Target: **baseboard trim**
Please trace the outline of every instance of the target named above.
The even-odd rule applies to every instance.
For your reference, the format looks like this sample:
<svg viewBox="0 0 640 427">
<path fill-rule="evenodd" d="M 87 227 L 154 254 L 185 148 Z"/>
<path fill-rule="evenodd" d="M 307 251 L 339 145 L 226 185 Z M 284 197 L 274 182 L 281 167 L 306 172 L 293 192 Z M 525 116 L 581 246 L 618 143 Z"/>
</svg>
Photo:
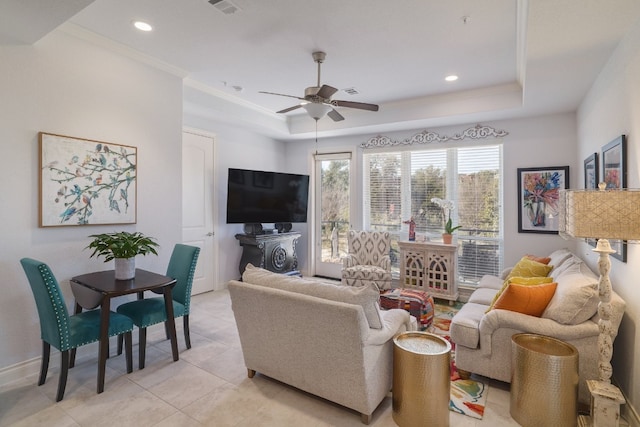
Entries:
<svg viewBox="0 0 640 427">
<path fill-rule="evenodd" d="M 622 407 L 620 412 L 622 417 L 629 423 L 629 427 L 640 427 L 640 417 L 638 413 L 634 407 L 630 403 L 625 395 L 625 403 Z"/>
<path fill-rule="evenodd" d="M 37 357 L 32 359 L 31 359 L 0 369 L 0 386 L 6 385 L 30 375 L 38 374 L 40 369 L 41 357 Z M 50 367 L 52 361 L 50 359 Z"/>
</svg>

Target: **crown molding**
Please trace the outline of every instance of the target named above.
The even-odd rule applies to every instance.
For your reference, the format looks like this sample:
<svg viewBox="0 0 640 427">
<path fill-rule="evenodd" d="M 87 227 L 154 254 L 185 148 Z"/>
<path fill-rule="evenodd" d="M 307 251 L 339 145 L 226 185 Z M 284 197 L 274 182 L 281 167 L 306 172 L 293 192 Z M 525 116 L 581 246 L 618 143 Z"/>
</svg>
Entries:
<svg viewBox="0 0 640 427">
<path fill-rule="evenodd" d="M 125 45 L 114 41 L 98 34 L 88 30 L 83 27 L 68 21 L 61 25 L 56 30 L 102 47 L 108 50 L 145 64 L 183 79 L 189 75 L 188 71 L 165 62 Z"/>
<path fill-rule="evenodd" d="M 441 135 L 435 132 L 425 130 L 419 133 L 415 134 L 409 138 L 402 140 L 393 140 L 387 136 L 379 135 L 371 138 L 365 142 L 360 144 L 361 148 L 366 149 L 396 146 L 403 146 L 417 144 L 422 144 L 439 143 L 449 141 L 455 141 L 467 139 L 477 140 L 492 137 L 500 138 L 510 134 L 504 130 L 497 130 L 489 126 L 485 126 L 478 124 L 476 126 L 466 129 L 462 133 L 457 133 L 452 136 Z"/>
</svg>

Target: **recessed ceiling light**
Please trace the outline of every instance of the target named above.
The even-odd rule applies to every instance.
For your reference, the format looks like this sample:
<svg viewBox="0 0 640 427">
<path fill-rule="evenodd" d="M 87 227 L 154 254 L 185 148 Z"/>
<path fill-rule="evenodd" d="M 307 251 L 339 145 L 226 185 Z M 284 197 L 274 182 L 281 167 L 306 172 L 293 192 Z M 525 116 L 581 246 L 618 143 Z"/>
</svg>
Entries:
<svg viewBox="0 0 640 427">
<path fill-rule="evenodd" d="M 138 29 L 142 31 L 148 32 L 153 30 L 151 29 L 153 29 L 151 25 L 143 21 L 134 21 L 133 25 Z"/>
<path fill-rule="evenodd" d="M 450 76 L 446 76 L 445 79 L 448 82 L 452 82 L 457 80 L 458 78 L 458 76 L 456 75 L 448 75 Z"/>
</svg>

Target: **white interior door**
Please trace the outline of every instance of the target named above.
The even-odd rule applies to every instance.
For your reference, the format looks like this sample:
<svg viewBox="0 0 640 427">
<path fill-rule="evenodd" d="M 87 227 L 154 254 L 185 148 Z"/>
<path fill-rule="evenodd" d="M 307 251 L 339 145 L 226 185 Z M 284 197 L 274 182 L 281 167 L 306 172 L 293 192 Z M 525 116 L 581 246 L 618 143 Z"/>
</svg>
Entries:
<svg viewBox="0 0 640 427">
<path fill-rule="evenodd" d="M 184 131 L 183 135 L 182 154 L 182 231 L 183 243 L 199 247 L 200 252 L 193 284 L 192 294 L 215 290 L 217 268 L 216 263 L 217 257 L 213 226 L 214 222 L 214 171 L 214 137 L 188 131 Z"/>
<path fill-rule="evenodd" d="M 347 240 L 347 233 L 351 226 L 352 205 L 353 172 L 351 153 L 315 154 L 315 184 L 314 261 L 316 275 L 337 278 L 341 277 L 342 262 L 341 258 L 348 253 Z"/>
</svg>

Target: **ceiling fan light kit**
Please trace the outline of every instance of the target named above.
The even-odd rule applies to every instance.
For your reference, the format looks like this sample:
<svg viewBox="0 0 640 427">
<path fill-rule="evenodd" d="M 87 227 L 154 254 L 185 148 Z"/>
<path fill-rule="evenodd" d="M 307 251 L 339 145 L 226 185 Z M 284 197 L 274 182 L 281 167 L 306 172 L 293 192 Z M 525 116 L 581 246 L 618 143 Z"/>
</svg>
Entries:
<svg viewBox="0 0 640 427">
<path fill-rule="evenodd" d="M 276 112 L 280 114 L 286 113 L 302 107 L 306 110 L 310 117 L 317 121 L 327 115 L 334 121 L 340 121 L 345 119 L 334 107 L 341 107 L 352 108 L 370 111 L 378 111 L 378 105 L 351 101 L 332 100 L 331 96 L 339 90 L 329 85 L 320 85 L 321 64 L 323 63 L 326 57 L 326 53 L 318 51 L 312 54 L 313 60 L 318 64 L 317 79 L 317 85 L 306 88 L 304 93 L 304 97 L 300 97 L 270 92 L 259 91 L 259 93 L 295 98 L 305 102 Z"/>
<path fill-rule="evenodd" d="M 319 103 L 307 103 L 301 106 L 306 110 L 310 117 L 311 117 L 317 121 L 325 116 L 329 112 L 333 110 L 331 106 L 325 104 Z"/>
</svg>

